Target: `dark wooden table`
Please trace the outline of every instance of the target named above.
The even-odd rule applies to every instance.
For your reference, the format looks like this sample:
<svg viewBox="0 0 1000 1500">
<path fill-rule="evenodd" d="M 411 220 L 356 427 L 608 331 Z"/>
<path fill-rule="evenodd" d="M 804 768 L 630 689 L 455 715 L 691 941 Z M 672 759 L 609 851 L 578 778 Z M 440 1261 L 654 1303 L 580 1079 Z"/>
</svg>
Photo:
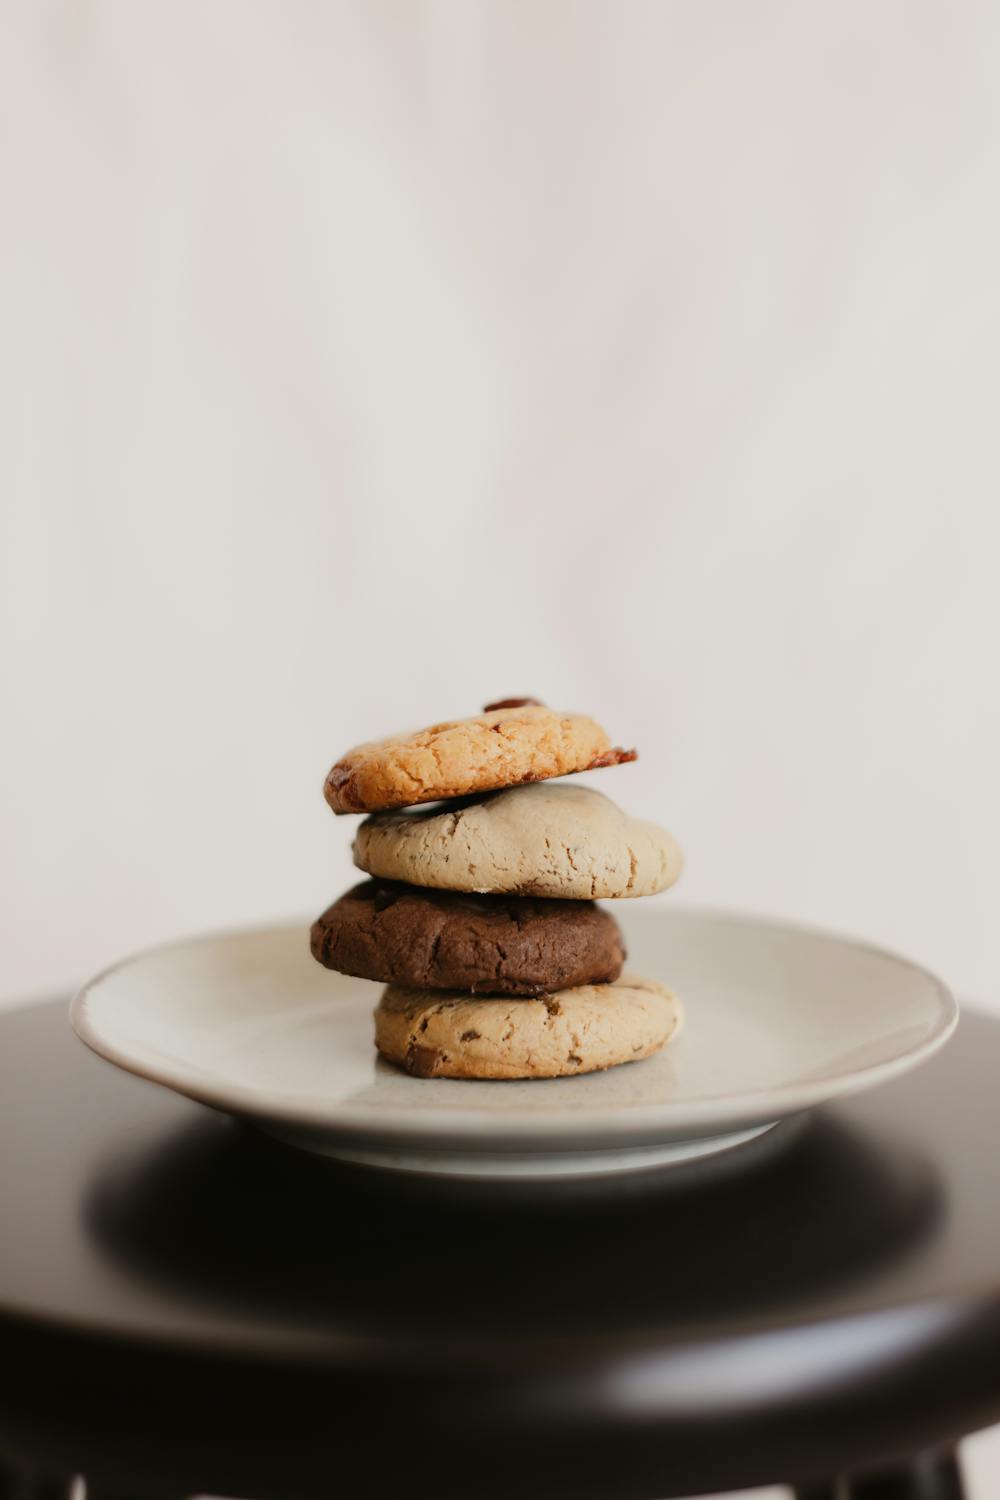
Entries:
<svg viewBox="0 0 1000 1500">
<path fill-rule="evenodd" d="M 0 1474 L 11 1493 L 57 1496 L 82 1472 L 92 1496 L 220 1495 L 418 1500 L 645 1500 L 785 1481 L 809 1496 L 958 1496 L 961 1482 L 949 1454 L 958 1437 L 1000 1418 L 1000 1022 L 968 1013 L 946 1051 L 918 1073 L 710 1164 L 589 1184 L 518 1187 L 433 1182 L 342 1168 L 270 1143 L 225 1118 L 111 1069 L 78 1044 L 58 1003 L 0 1015 Z"/>
</svg>

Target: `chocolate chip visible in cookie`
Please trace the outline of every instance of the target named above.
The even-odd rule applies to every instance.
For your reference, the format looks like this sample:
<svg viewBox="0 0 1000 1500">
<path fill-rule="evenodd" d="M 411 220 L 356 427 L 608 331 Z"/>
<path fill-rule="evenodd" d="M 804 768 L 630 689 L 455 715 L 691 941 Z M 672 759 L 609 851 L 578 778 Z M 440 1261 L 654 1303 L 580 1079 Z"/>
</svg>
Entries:
<svg viewBox="0 0 1000 1500">
<path fill-rule="evenodd" d="M 534 706 L 543 707 L 542 701 L 532 697 L 513 697 L 494 701 L 484 705 L 483 713 L 489 713 L 499 710 L 512 709 L 527 706 Z"/>
<path fill-rule="evenodd" d="M 390 881 L 366 880 L 345 894 L 312 925 L 311 950 L 320 963 L 344 973 L 417 989 L 464 990 L 477 995 L 533 996 L 560 989 L 612 981 L 620 975 L 625 955 L 621 932 L 612 915 L 591 902 L 477 895 L 422 889 Z"/>
</svg>

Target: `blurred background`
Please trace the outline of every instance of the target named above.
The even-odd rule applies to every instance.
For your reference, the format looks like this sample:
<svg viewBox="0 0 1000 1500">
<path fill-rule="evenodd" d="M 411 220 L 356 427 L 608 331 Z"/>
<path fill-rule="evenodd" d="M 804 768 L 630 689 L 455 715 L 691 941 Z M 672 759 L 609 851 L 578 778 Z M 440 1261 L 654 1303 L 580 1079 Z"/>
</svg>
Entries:
<svg viewBox="0 0 1000 1500">
<path fill-rule="evenodd" d="M 597 715 L 643 759 L 615 776 L 615 795 L 675 828 L 689 854 L 682 898 L 792 914 L 899 945 L 987 999 L 995 988 L 993 873 L 1000 840 L 997 561 L 1000 362 L 1000 99 L 995 84 L 1000 12 L 988 4 L 530 3 L 73 4 L 14 0 L 0 16 L 0 327 L 0 573 L 5 937 L 0 988 L 22 992 L 69 984 L 128 949 L 193 929 L 318 910 L 348 877 L 348 822 L 334 823 L 319 794 L 326 765 L 350 743 L 523 692 Z"/>
<path fill-rule="evenodd" d="M 678 833 L 689 860 L 678 898 L 780 913 L 850 931 L 909 952 L 988 1004 L 999 997 L 994 874 L 1000 842 L 998 403 L 1000 396 L 1000 9 L 990 4 L 731 0 L 277 3 L 9 0 L 0 13 L 0 643 L 3 995 L 53 992 L 132 949 L 194 930 L 318 912 L 348 881 L 351 820 L 334 820 L 320 794 L 327 765 L 351 743 L 523 693 L 596 716 L 643 757 L 597 784 Z"/>
<path fill-rule="evenodd" d="M 11 0 L 0 13 L 0 496 L 4 992 L 68 986 L 127 950 L 196 929 L 319 911 L 349 879 L 350 819 L 334 820 L 320 794 L 327 765 L 351 743 L 525 693 L 596 716 L 643 758 L 613 774 L 615 798 L 676 830 L 689 861 L 677 898 L 782 913 L 866 935 L 928 961 L 965 992 L 998 995 L 994 872 L 1000 841 L 999 587 L 1000 209 L 1000 10 L 989 4 L 550 0 L 172 4 Z"/>
</svg>

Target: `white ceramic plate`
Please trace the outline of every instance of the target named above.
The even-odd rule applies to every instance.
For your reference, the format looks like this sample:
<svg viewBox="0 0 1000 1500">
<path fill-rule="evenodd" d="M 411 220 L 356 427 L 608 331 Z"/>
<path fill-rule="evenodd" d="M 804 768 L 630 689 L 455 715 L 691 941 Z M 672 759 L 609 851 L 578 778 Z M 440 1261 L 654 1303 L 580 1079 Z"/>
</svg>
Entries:
<svg viewBox="0 0 1000 1500">
<path fill-rule="evenodd" d="M 669 983 L 683 1001 L 687 1018 L 679 1039 L 653 1058 L 596 1074 L 551 1081 L 491 1082 L 413 1079 L 377 1057 L 372 1044 L 372 1014 L 380 986 L 330 973 L 311 958 L 305 924 L 211 936 L 137 955 L 104 972 L 83 989 L 72 1004 L 71 1023 L 84 1042 L 114 1064 L 234 1115 L 247 1117 L 285 1140 L 347 1160 L 396 1168 L 477 1176 L 587 1175 L 688 1159 L 747 1141 L 783 1118 L 849 1092 L 882 1083 L 923 1061 L 946 1041 L 957 1021 L 957 1005 L 936 977 L 898 956 L 817 931 L 735 915 L 620 902 L 614 910 L 625 929 L 631 970 Z"/>
</svg>

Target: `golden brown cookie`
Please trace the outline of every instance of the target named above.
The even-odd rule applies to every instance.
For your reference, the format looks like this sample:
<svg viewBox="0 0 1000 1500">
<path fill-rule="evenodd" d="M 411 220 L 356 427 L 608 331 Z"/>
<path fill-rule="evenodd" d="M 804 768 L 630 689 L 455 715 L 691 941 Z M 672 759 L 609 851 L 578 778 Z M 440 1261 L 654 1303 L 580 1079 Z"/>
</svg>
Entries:
<svg viewBox="0 0 1000 1500">
<path fill-rule="evenodd" d="M 592 719 L 579 714 L 563 713 L 526 700 L 505 700 L 505 705 L 471 718 L 439 723 L 422 730 L 355 747 L 339 759 L 327 775 L 324 791 L 327 800 L 336 813 L 368 812 L 482 793 L 636 759 L 637 752 L 612 746 L 607 733 Z"/>
<path fill-rule="evenodd" d="M 384 1056 L 416 1076 L 473 1079 L 549 1078 L 581 1074 L 648 1057 L 676 1035 L 683 1017 L 679 1000 L 663 985 L 625 974 L 613 984 L 579 986 L 535 999 L 479 999 L 467 994 L 405 989 L 393 986 L 387 988 L 375 1013 L 375 1045 Z"/>
</svg>

